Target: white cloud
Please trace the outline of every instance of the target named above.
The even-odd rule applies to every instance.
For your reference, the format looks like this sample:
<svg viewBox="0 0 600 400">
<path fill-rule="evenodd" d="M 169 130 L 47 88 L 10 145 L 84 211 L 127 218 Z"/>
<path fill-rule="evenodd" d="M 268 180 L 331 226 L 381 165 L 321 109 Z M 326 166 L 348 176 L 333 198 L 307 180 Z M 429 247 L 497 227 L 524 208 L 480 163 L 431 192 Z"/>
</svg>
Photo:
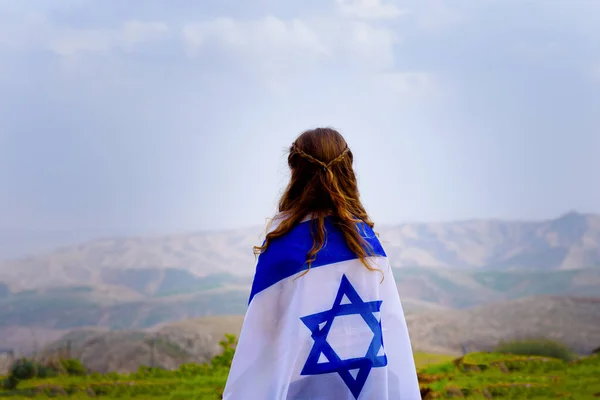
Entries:
<svg viewBox="0 0 600 400">
<path fill-rule="evenodd" d="M 185 52 L 191 57 L 199 57 L 205 49 L 217 49 L 244 59 L 247 65 L 253 65 L 264 71 L 285 70 L 289 71 L 306 70 L 316 64 L 368 70 L 385 70 L 394 67 L 394 46 L 400 41 L 395 31 L 360 21 L 346 21 L 330 17 L 312 20 L 284 20 L 270 16 L 262 19 L 247 21 L 228 18 L 221 18 L 206 22 L 193 23 L 185 25 L 182 31 Z"/>
<path fill-rule="evenodd" d="M 32 48 L 37 49 L 45 49 L 61 56 L 69 57 L 82 53 L 92 53 L 107 54 L 117 49 L 125 51 L 130 51 L 136 46 L 142 43 L 156 40 L 165 36 L 169 30 L 166 24 L 162 22 L 147 22 L 136 20 L 126 21 L 116 28 L 80 29 L 58 26 L 49 21 L 43 14 L 33 13 L 26 16 L 20 21 L 10 24 L 3 24 L 5 28 L 0 31 L 0 43 L 20 50 Z"/>
<path fill-rule="evenodd" d="M 440 31 L 452 26 L 457 25 L 463 22 L 465 17 L 459 13 L 456 9 L 451 9 L 440 2 L 435 2 L 434 4 L 426 3 L 426 6 L 419 13 L 417 20 L 418 26 L 424 30 L 433 31 Z"/>
<path fill-rule="evenodd" d="M 54 30 L 46 44 L 46 47 L 57 54 L 64 56 L 71 56 L 81 53 L 109 53 L 117 48 L 126 51 L 131 51 L 135 46 L 145 42 L 156 40 L 162 37 L 168 32 L 168 28 L 164 22 L 145 22 L 134 20 L 123 22 L 117 29 L 58 29 Z"/>
<path fill-rule="evenodd" d="M 400 42 L 400 38 L 393 30 L 375 27 L 369 24 L 357 22 L 353 24 L 350 28 L 349 32 L 345 35 L 347 38 L 347 45 L 351 55 L 355 57 L 359 57 L 362 61 L 367 63 L 370 67 L 376 70 L 383 70 L 392 69 L 395 63 L 395 45 Z"/>
<path fill-rule="evenodd" d="M 298 73 L 306 73 L 322 59 L 330 57 L 330 50 L 313 29 L 301 20 L 284 20 L 271 16 L 256 20 L 238 20 L 230 18 L 219 18 L 209 21 L 186 24 L 182 30 L 184 50 L 190 58 L 211 57 L 212 65 L 221 64 L 227 68 L 244 69 L 244 73 L 253 72 L 263 76 L 269 86 L 278 91 L 282 80 L 289 79 Z"/>
<path fill-rule="evenodd" d="M 342 15 L 349 17 L 368 19 L 391 19 L 399 17 L 408 13 L 406 10 L 400 8 L 393 4 L 384 4 L 379 0 L 335 0 Z"/>
<path fill-rule="evenodd" d="M 286 94 L 297 89 L 298 82 L 314 79 L 326 79 L 327 74 L 343 75 L 352 86 L 370 85 L 365 90 L 374 90 L 379 94 L 405 97 L 437 94 L 438 88 L 432 75 L 420 71 L 402 72 L 397 69 L 398 47 L 403 41 L 395 29 L 371 20 L 362 20 L 342 18 L 338 15 L 323 15 L 312 18 L 285 20 L 271 16 L 259 19 L 249 20 L 223 18 L 187 24 L 182 29 L 182 39 L 185 52 L 191 58 L 210 60 L 212 64 L 220 64 L 228 68 L 243 68 L 245 75 L 249 71 L 259 74 L 263 82 L 273 93 Z"/>
<path fill-rule="evenodd" d="M 241 21 L 230 18 L 218 18 L 211 21 L 187 24 L 183 28 L 184 47 L 190 58 L 198 55 L 202 47 L 211 41 L 239 52 L 251 51 L 256 57 L 265 56 L 271 57 L 278 53 L 295 53 L 299 55 L 328 55 L 328 50 L 320 41 L 316 33 L 302 21 L 298 20 L 285 21 L 275 17 L 269 16 L 259 20 Z"/>
</svg>

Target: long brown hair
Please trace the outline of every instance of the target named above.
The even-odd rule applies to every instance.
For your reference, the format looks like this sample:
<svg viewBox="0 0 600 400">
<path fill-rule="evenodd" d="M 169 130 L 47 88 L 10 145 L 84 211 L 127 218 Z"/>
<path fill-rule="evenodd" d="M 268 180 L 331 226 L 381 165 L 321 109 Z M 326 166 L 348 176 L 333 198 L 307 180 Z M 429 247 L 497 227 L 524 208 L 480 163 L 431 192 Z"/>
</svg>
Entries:
<svg viewBox="0 0 600 400">
<path fill-rule="evenodd" d="M 357 223 L 363 223 L 373 229 L 374 225 L 360 201 L 356 178 L 353 168 L 353 155 L 342 135 L 332 128 L 318 128 L 303 132 L 289 148 L 288 165 L 291 170 L 291 179 L 279 202 L 279 210 L 282 220 L 276 228 L 267 234 L 263 245 L 253 247 L 256 256 L 265 251 L 273 240 L 283 236 L 310 214 L 312 221 L 312 233 L 314 240 L 313 246 L 307 254 L 307 261 L 309 269 L 325 242 L 325 217 L 330 215 L 335 223 L 341 230 L 350 249 L 368 269 L 373 270 L 366 259 L 373 254 L 373 249 L 359 232 Z"/>
</svg>

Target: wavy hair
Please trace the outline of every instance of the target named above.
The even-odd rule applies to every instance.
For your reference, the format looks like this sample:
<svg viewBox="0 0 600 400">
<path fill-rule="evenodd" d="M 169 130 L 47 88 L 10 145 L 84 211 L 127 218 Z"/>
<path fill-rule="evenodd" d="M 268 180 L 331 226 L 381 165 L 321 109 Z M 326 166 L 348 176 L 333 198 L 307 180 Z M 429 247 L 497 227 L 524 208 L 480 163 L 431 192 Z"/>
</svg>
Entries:
<svg viewBox="0 0 600 400">
<path fill-rule="evenodd" d="M 267 234 L 263 245 L 254 247 L 255 256 L 263 253 L 274 239 L 284 236 L 306 217 L 311 215 L 311 230 L 314 240 L 313 246 L 307 254 L 306 260 L 309 269 L 317 254 L 324 246 L 326 238 L 325 217 L 331 216 L 335 225 L 340 228 L 349 247 L 366 268 L 375 270 L 366 259 L 373 254 L 373 249 L 360 233 L 360 224 L 364 223 L 372 229 L 374 226 L 360 200 L 356 178 L 353 168 L 353 155 L 342 135 L 332 128 L 318 128 L 303 132 L 289 148 L 288 165 L 291 171 L 291 178 L 279 202 L 279 210 L 281 221 L 275 229 Z"/>
</svg>

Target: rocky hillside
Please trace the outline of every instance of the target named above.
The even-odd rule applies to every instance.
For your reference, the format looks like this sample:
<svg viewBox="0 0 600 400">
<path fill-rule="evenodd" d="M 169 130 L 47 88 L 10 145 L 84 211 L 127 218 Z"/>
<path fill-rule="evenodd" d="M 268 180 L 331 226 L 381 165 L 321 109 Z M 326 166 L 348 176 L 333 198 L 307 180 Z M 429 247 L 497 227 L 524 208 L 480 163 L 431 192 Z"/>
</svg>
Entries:
<svg viewBox="0 0 600 400">
<path fill-rule="evenodd" d="M 9 294 L 0 300 L 0 347 L 15 348 L 29 351 L 44 344 L 71 329 L 90 327 L 121 330 L 142 329 L 179 320 L 216 315 L 243 315 L 246 310 L 250 281 L 228 275 L 213 275 L 201 278 L 190 275 L 185 271 L 180 271 L 150 291 L 142 279 L 136 280 L 134 274 L 120 286 L 80 286 L 32 290 Z M 444 268 L 406 267 L 394 271 L 399 292 L 403 300 L 405 312 L 411 314 L 439 310 L 444 312 L 454 309 L 461 309 L 537 295 L 586 296 L 597 296 L 600 285 L 600 269 L 543 271 L 535 270 L 509 271 L 449 269 Z M 144 270 L 126 270 L 124 275 Z"/>
<path fill-rule="evenodd" d="M 427 224 L 407 224 L 390 227 L 384 226 L 379 229 L 391 259 L 395 266 L 410 266 L 467 267 L 503 269 L 541 268 L 549 270 L 600 267 L 600 215 L 576 213 L 572 212 L 552 220 L 542 221 L 519 221 L 477 220 L 449 223 Z"/>
<path fill-rule="evenodd" d="M 418 351 L 453 354 L 460 354 L 464 347 L 469 351 L 487 350 L 502 341 L 517 338 L 548 338 L 563 341 L 580 353 L 589 353 L 600 344 L 600 298 L 548 297 L 541 296 L 494 304 L 472 309 L 459 311 L 437 310 L 407 315 L 407 321 L 414 349 Z M 54 352 L 58 349 L 65 349 L 67 341 L 71 343 L 71 355 L 79 358 L 92 369 L 99 371 L 133 371 L 143 364 L 148 365 L 153 361 L 155 365 L 170 368 L 187 361 L 205 362 L 220 350 L 218 344 L 225 333 L 239 334 L 243 319 L 242 315 L 191 319 L 168 324 L 144 330 L 131 330 L 118 332 L 80 331 L 72 332 L 47 347 L 46 352 Z"/>
<path fill-rule="evenodd" d="M 88 327 L 124 330 L 138 330 L 178 320 L 217 315 L 242 315 L 245 311 L 255 261 L 251 248 L 261 241 L 261 227 L 234 231 L 163 236 L 103 239 L 64 248 L 49 253 L 0 264 L 0 347 L 31 350 L 55 339 L 69 330 Z M 395 269 L 395 277 L 408 314 L 439 310 L 471 308 L 488 304 L 534 296 L 597 296 L 600 288 L 600 216 L 571 213 L 553 220 L 521 222 L 483 220 L 434 224 L 409 224 L 377 227 Z"/>
<path fill-rule="evenodd" d="M 589 298 L 562 296 L 539 296 L 492 304 L 471 309 L 439 312 L 436 311 L 406 316 L 414 344 L 417 348 L 425 350 L 436 349 L 448 352 L 460 352 L 464 346 L 470 351 L 488 350 L 502 341 L 516 339 L 545 338 L 562 341 L 578 352 L 585 354 L 593 352 L 600 342 L 600 297 Z"/>
<path fill-rule="evenodd" d="M 80 359 L 88 368 L 100 372 L 133 372 L 141 365 L 153 365 L 171 369 L 184 362 L 195 362 L 200 363 L 208 361 L 221 350 L 219 343 L 227 333 L 239 334 L 243 320 L 243 316 L 222 316 L 220 317 L 206 317 L 161 325 L 145 330 L 110 331 L 97 329 L 76 330 L 65 335 L 58 340 L 46 346 L 40 354 L 42 357 L 59 353 L 63 354 L 68 350 L 70 356 Z"/>
<path fill-rule="evenodd" d="M 567 270 L 522 269 L 516 270 L 460 269 L 414 267 L 407 267 L 395 269 L 395 278 L 402 298 L 412 298 L 424 300 L 429 302 L 454 308 L 465 308 L 478 306 L 490 303 L 539 295 L 592 296 L 597 296 L 600 292 L 600 268 L 591 269 Z"/>
<path fill-rule="evenodd" d="M 7 284 L 13 291 L 55 286 L 84 285 L 94 286 L 103 284 L 131 286 L 133 282 L 148 293 L 157 290 L 174 277 L 164 270 L 174 270 L 197 277 L 219 274 L 247 277 L 252 275 L 255 262 L 251 247 L 261 242 L 262 227 L 241 230 L 209 233 L 184 234 L 171 236 L 139 237 L 104 239 L 63 248 L 46 254 L 33 256 L 0 264 L 0 284 Z M 569 213 L 553 220 L 541 221 L 515 221 L 481 220 L 431 224 L 407 224 L 377 227 L 394 266 L 421 266 L 459 268 L 506 269 L 540 268 L 548 270 L 565 270 L 600 266 L 600 215 Z"/>
<path fill-rule="evenodd" d="M 244 230 L 209 233 L 186 234 L 171 236 L 109 238 L 61 248 L 50 253 L 28 257 L 0 264 L 0 282 L 7 283 L 13 290 L 18 290 L 56 286 L 113 284 L 123 281 L 128 284 L 132 281 L 143 280 L 137 285 L 147 285 L 146 290 L 151 291 L 163 280 L 172 278 L 163 271 L 171 269 L 186 272 L 190 275 L 198 277 L 214 274 L 232 274 L 240 276 L 251 275 L 254 263 L 252 247 L 260 241 L 261 228 L 252 228 Z M 140 274 L 137 270 L 144 270 Z"/>
</svg>

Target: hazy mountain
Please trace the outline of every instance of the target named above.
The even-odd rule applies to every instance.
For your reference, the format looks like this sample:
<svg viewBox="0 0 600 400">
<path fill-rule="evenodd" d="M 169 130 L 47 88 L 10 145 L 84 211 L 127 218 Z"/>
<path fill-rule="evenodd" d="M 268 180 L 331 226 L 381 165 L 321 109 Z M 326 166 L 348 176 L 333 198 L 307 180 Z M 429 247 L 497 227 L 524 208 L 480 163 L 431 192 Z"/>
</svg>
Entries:
<svg viewBox="0 0 600 400">
<path fill-rule="evenodd" d="M 106 329 L 142 329 L 179 320 L 211 315 L 241 315 L 245 312 L 250 288 L 250 280 L 222 274 L 197 277 L 179 269 L 168 273 L 169 279 L 158 279 L 159 285 L 149 285 L 144 281 L 136 282 L 136 275 L 130 272 L 144 272 L 144 270 L 123 270 L 130 280 L 124 279 L 121 286 L 102 285 L 30 290 L 11 294 L 0 300 L 0 346 L 31 350 L 35 343 L 39 346 L 73 328 L 100 327 Z M 528 270 L 519 271 L 455 270 L 445 268 L 405 267 L 394 271 L 406 315 L 435 311 L 447 312 L 456 309 L 483 305 L 504 300 L 517 299 L 534 295 L 598 296 L 600 284 L 600 269 L 566 270 L 550 271 Z M 156 277 L 156 271 L 152 270 L 147 275 Z"/>
<path fill-rule="evenodd" d="M 153 270 L 176 269 L 184 270 L 196 276 L 202 276 L 221 273 L 230 273 L 238 275 L 251 275 L 254 263 L 252 246 L 260 243 L 261 228 L 250 228 L 241 230 L 210 233 L 201 233 L 164 236 L 113 238 L 98 240 L 74 246 L 65 247 L 49 253 L 20 259 L 0 264 L 0 282 L 8 283 L 13 288 L 17 289 L 72 285 L 94 285 L 113 281 L 120 273 L 115 271 L 130 269 L 143 269 L 153 274 Z M 144 278 L 151 281 L 157 276 Z"/>
<path fill-rule="evenodd" d="M 501 341 L 519 338 L 548 338 L 562 341 L 578 352 L 589 353 L 600 344 L 600 298 L 552 297 L 541 296 L 493 304 L 469 310 L 453 311 L 432 311 L 407 315 L 407 321 L 413 346 L 416 351 L 459 354 L 464 346 L 470 351 L 489 350 Z M 95 330 L 73 331 L 46 348 L 46 352 L 51 353 L 66 347 L 66 343 L 70 342 L 72 356 L 79 358 L 91 369 L 102 372 L 117 370 L 121 372 L 134 371 L 141 365 L 149 365 L 153 358 L 156 365 L 166 368 L 173 368 L 184 362 L 204 362 L 219 351 L 218 342 L 225 333 L 239 334 L 243 319 L 242 315 L 191 319 L 162 325 L 152 329 L 110 332 Z M 152 340 L 155 340 L 153 357 L 152 352 Z"/>
<path fill-rule="evenodd" d="M 15 229 L 0 228 L 0 261 L 4 261 L 55 250 L 57 248 L 93 240 L 102 237 L 115 237 L 132 236 L 139 232 L 124 230 L 48 230 Z"/>
<path fill-rule="evenodd" d="M 490 304 L 474 309 L 423 313 L 406 316 L 414 346 L 418 349 L 430 350 L 437 349 L 459 352 L 464 344 L 470 351 L 487 350 L 497 345 L 499 341 L 529 338 L 548 338 L 566 343 L 574 350 L 581 353 L 589 353 L 600 345 L 600 297 L 593 298 L 544 296 L 536 296 L 505 302 Z"/>
<path fill-rule="evenodd" d="M 395 277 L 402 298 L 417 299 L 454 308 L 464 308 L 478 306 L 499 301 L 516 299 L 539 295 L 584 296 L 600 296 L 600 268 L 593 268 L 574 270 L 550 270 L 532 269 L 510 270 L 468 269 L 432 268 L 426 267 L 404 267 L 394 270 Z"/>
<path fill-rule="evenodd" d="M 116 371 L 121 372 L 131 372 L 136 371 L 140 365 L 149 365 L 153 362 L 158 366 L 165 368 L 174 368 L 184 362 L 195 362 L 200 363 L 208 361 L 221 350 L 219 343 L 226 333 L 239 334 L 243 320 L 243 316 L 222 316 L 220 317 L 206 317 L 176 322 L 144 330 L 104 331 L 96 329 L 90 330 L 77 330 L 66 334 L 46 347 L 41 354 L 49 355 L 54 354 L 58 351 L 64 351 L 69 343 L 70 356 L 78 358 L 89 368 L 95 371 L 104 372 Z"/>
<path fill-rule="evenodd" d="M 255 262 L 251 246 L 261 242 L 262 227 L 234 231 L 159 236 L 104 239 L 59 249 L 52 252 L 0 264 L 0 347 L 30 347 L 52 339 L 70 329 L 85 327 L 100 327 L 112 329 L 141 329 L 178 320 L 211 315 L 244 314 Z M 538 295 L 597 296 L 600 290 L 600 216 L 571 213 L 553 220 L 521 222 L 482 220 L 434 224 L 409 224 L 377 227 L 393 265 L 399 290 L 408 314 L 450 308 L 464 308 Z"/>
<path fill-rule="evenodd" d="M 522 221 L 476 220 L 448 223 L 426 224 L 407 224 L 379 229 L 393 264 L 397 266 L 409 265 L 428 266 L 492 268 L 506 269 L 511 268 L 575 269 L 600 266 L 600 215 L 590 214 L 581 214 L 573 212 L 552 220 L 542 221 Z"/>
<path fill-rule="evenodd" d="M 505 269 L 542 268 L 548 270 L 565 270 L 600 266 L 600 215 L 570 213 L 556 219 L 545 221 L 515 221 L 481 220 L 432 224 L 406 224 L 395 226 L 381 226 L 377 228 L 394 266 L 428 266 L 435 267 Z M 252 275 L 255 261 L 251 246 L 261 243 L 263 228 L 257 227 L 231 231 L 163 236 L 119 238 L 98 240 L 57 250 L 46 254 L 33 256 L 0 264 L 0 283 L 6 283 L 14 290 L 57 286 L 113 284 L 123 278 L 129 282 L 134 275 L 136 280 L 146 274 L 142 281 L 147 283 L 147 291 L 152 292 L 162 278 L 160 270 L 171 269 L 186 271 L 198 277 L 219 274 L 247 277 Z M 143 269 L 140 273 L 119 271 Z"/>
</svg>

